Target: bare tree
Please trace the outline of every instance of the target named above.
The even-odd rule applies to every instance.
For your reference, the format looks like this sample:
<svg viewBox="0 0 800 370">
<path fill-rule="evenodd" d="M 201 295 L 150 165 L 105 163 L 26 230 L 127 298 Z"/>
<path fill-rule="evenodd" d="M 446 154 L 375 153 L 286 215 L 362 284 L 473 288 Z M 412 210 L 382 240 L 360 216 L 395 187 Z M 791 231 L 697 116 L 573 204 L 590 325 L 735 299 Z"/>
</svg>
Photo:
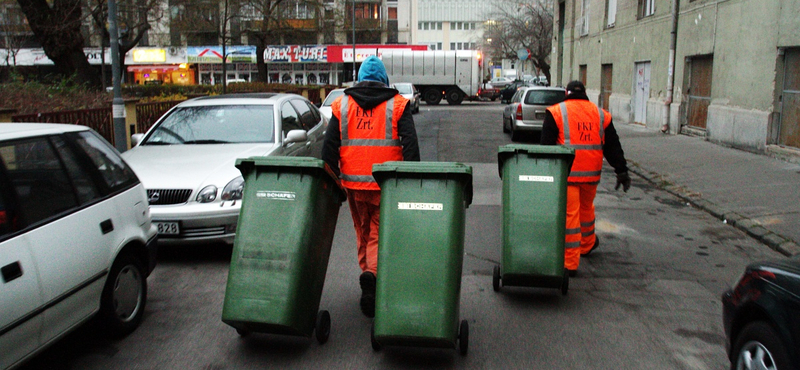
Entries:
<svg viewBox="0 0 800 370">
<path fill-rule="evenodd" d="M 4 14 L 0 14 L 0 49 L 4 49 L 4 56 L 5 64 L 12 72 L 16 67 L 17 62 L 16 58 L 25 41 L 30 33 L 29 27 L 23 22 L 21 13 L 15 14 L 18 9 L 15 2 L 8 0 L 2 0 L 0 3 L 0 8 Z"/>
<path fill-rule="evenodd" d="M 551 51 L 553 19 L 552 5 L 546 5 L 542 0 L 520 1 L 500 1 L 495 4 L 495 9 L 488 17 L 494 20 L 488 24 L 484 34 L 484 38 L 492 38 L 490 54 L 497 59 L 518 59 L 517 51 L 521 49 L 526 49 L 530 52 L 529 57 L 536 68 L 547 77 L 547 82 L 551 81 L 549 57 Z"/>
<path fill-rule="evenodd" d="M 82 20 L 82 7 L 81 0 L 17 0 L 28 21 L 29 26 L 49 59 L 52 60 L 59 72 L 67 76 L 75 75 L 77 82 L 94 87 L 101 87 L 101 80 L 91 67 L 83 50 L 84 40 L 81 30 Z"/>
<path fill-rule="evenodd" d="M 135 47 L 147 35 L 147 31 L 151 29 L 151 22 L 158 22 L 163 16 L 160 5 L 163 0 L 117 0 L 117 19 L 119 31 L 119 57 L 121 68 L 119 77 L 121 81 L 125 75 L 125 54 Z M 106 26 L 108 19 L 108 7 L 107 0 L 88 0 L 87 4 L 92 21 L 95 27 L 100 33 L 104 46 L 110 38 L 109 30 Z"/>
</svg>

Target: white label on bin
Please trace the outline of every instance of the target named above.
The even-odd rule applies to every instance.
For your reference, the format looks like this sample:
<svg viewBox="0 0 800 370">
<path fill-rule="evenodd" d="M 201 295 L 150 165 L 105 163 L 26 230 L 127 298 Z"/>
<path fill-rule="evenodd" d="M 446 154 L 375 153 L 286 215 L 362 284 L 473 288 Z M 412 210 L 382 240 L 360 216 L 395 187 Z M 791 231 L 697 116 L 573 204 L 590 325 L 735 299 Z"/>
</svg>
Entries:
<svg viewBox="0 0 800 370">
<path fill-rule="evenodd" d="M 550 176 L 542 176 L 524 175 L 520 175 L 519 177 L 519 181 L 538 182 L 554 182 L 554 177 Z"/>
<path fill-rule="evenodd" d="M 420 203 L 398 202 L 398 209 L 403 210 L 410 210 L 443 211 L 443 203 Z"/>
<path fill-rule="evenodd" d="M 256 198 L 262 198 L 276 200 L 287 200 L 294 201 L 296 198 L 296 193 L 292 192 L 278 191 L 256 191 Z"/>
</svg>

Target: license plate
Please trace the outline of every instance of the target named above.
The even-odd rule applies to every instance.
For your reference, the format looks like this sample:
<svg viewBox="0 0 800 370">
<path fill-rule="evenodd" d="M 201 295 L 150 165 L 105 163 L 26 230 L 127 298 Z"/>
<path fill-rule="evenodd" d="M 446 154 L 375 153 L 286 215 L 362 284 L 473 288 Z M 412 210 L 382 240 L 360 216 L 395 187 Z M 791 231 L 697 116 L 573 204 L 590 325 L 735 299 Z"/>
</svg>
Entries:
<svg viewBox="0 0 800 370">
<path fill-rule="evenodd" d="M 180 230 L 178 222 L 156 222 L 157 229 L 159 234 L 172 235 L 176 235 L 180 233 Z"/>
</svg>

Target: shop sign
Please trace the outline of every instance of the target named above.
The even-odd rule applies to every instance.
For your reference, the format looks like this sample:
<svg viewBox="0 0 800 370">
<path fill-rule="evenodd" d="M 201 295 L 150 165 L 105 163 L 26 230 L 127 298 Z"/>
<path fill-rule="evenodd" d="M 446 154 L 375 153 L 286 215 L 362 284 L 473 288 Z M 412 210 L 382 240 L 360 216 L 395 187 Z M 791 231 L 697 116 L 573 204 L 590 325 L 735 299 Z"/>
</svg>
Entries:
<svg viewBox="0 0 800 370">
<path fill-rule="evenodd" d="M 265 62 L 327 62 L 327 46 L 309 45 L 288 45 L 286 46 L 270 46 L 265 49 L 264 54 L 264 58 Z"/>
<path fill-rule="evenodd" d="M 187 47 L 187 63 L 204 63 L 213 64 L 222 63 L 222 46 L 212 46 L 204 47 Z M 227 46 L 225 51 L 227 55 L 226 63 L 255 63 L 255 46 Z"/>
<path fill-rule="evenodd" d="M 140 48 L 132 50 L 132 56 L 133 62 L 138 63 L 149 63 L 166 62 L 166 49 L 146 49 Z"/>
</svg>

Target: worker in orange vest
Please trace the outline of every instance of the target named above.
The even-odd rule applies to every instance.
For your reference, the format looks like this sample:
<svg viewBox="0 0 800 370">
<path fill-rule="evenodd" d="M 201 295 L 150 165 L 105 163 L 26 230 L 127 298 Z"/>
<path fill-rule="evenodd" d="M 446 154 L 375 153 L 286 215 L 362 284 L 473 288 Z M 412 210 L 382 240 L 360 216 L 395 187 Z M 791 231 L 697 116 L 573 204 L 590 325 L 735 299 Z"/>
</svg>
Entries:
<svg viewBox="0 0 800 370">
<path fill-rule="evenodd" d="M 325 137 L 322 153 L 322 158 L 340 178 L 347 195 L 357 237 L 358 261 L 362 272 L 359 278 L 362 294 L 360 301 L 361 310 L 368 317 L 374 317 L 378 248 L 380 189 L 372 175 L 373 164 L 391 161 L 420 161 L 420 155 L 416 132 L 409 101 L 401 96 L 396 89 L 388 87 L 389 82 L 385 67 L 379 58 L 370 55 L 361 65 L 358 74 L 358 82 L 352 87 L 344 90 L 344 95 L 331 103 L 332 115 Z"/>
<path fill-rule="evenodd" d="M 612 122 L 611 114 L 590 102 L 586 94 L 584 84 L 579 81 L 572 81 L 567 85 L 565 101 L 547 108 L 540 141 L 542 145 L 564 145 L 575 149 L 575 156 L 567 182 L 567 196 L 565 248 L 565 267 L 571 276 L 576 276 L 581 256 L 589 254 L 599 246 L 599 240 L 595 233 L 595 209 L 593 203 L 600 180 L 604 156 L 614 169 L 617 177 L 615 191 L 621 186 L 626 193 L 630 187 L 631 181 L 623 151 L 617 134 Z"/>
</svg>

